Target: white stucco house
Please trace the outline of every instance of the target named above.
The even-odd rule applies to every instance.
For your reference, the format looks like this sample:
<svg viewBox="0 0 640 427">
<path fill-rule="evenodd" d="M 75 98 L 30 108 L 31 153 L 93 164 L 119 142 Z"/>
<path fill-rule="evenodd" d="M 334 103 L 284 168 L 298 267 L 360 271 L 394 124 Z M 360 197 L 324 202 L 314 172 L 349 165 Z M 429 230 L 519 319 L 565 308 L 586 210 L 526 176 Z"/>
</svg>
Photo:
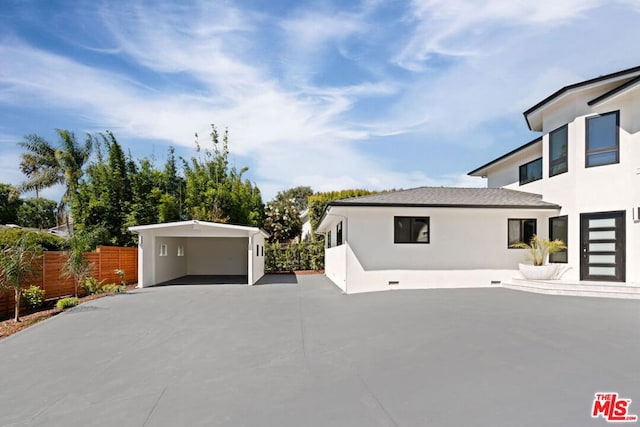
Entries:
<svg viewBox="0 0 640 427">
<path fill-rule="evenodd" d="M 568 251 L 552 255 L 551 262 L 565 263 L 569 269 L 562 279 L 581 285 L 597 283 L 621 285 L 639 289 L 640 279 L 640 66 L 564 87 L 523 113 L 531 131 L 541 132 L 541 136 L 472 171 L 468 175 L 486 178 L 488 188 L 421 188 L 336 201 L 329 205 L 318 227 L 318 232 L 325 234 L 327 243 L 325 265 L 327 277 L 347 293 L 402 288 L 488 286 L 492 283 L 512 282 L 519 277 L 518 264 L 525 259 L 524 250 L 508 248 L 513 242 L 529 240 L 531 235 L 561 239 L 567 243 Z"/>
<path fill-rule="evenodd" d="M 147 287 L 163 283 L 186 276 L 221 276 L 232 277 L 250 285 L 255 284 L 264 274 L 264 243 L 268 234 L 260 228 L 191 220 L 185 221 L 129 227 L 129 230 L 139 235 L 138 254 L 138 287 Z"/>
</svg>

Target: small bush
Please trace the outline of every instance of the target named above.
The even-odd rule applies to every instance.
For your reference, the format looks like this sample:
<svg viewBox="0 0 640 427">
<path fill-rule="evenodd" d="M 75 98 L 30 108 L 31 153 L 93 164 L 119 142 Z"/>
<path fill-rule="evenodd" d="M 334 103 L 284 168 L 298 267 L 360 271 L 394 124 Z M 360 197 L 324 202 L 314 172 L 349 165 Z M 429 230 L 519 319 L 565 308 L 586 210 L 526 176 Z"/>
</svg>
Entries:
<svg viewBox="0 0 640 427">
<path fill-rule="evenodd" d="M 99 281 L 93 277 L 87 277 L 84 282 L 83 285 L 84 289 L 86 290 L 88 294 L 96 294 L 102 292 L 103 284 L 104 280 L 100 281 Z"/>
<path fill-rule="evenodd" d="M 114 283 L 113 283 L 102 286 L 102 292 L 113 293 L 124 293 L 126 290 L 126 286 L 122 285 L 118 285 Z"/>
<path fill-rule="evenodd" d="M 126 278 L 126 274 L 124 270 L 122 269 L 115 269 L 114 272 L 120 279 L 120 281 L 121 285 L 126 287 L 127 283 Z"/>
<path fill-rule="evenodd" d="M 76 297 L 70 297 L 66 298 L 63 298 L 57 301 L 56 306 L 57 308 L 62 310 L 76 306 L 79 302 L 79 299 Z"/>
<path fill-rule="evenodd" d="M 30 287 L 22 291 L 22 300 L 25 305 L 30 308 L 35 309 L 41 307 L 44 302 L 45 292 L 46 291 L 35 285 L 31 285 Z"/>
</svg>

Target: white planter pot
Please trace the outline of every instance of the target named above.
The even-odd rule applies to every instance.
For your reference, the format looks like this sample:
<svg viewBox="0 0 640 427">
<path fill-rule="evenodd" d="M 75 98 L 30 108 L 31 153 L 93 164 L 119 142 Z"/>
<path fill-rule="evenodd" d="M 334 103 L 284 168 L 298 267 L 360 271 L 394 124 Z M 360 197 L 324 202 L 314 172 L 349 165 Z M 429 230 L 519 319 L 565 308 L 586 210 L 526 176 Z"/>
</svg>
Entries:
<svg viewBox="0 0 640 427">
<path fill-rule="evenodd" d="M 565 264 L 547 264 L 540 266 L 536 266 L 529 264 L 519 264 L 519 268 L 520 272 L 525 279 L 532 280 L 559 280 L 571 267 Z"/>
</svg>

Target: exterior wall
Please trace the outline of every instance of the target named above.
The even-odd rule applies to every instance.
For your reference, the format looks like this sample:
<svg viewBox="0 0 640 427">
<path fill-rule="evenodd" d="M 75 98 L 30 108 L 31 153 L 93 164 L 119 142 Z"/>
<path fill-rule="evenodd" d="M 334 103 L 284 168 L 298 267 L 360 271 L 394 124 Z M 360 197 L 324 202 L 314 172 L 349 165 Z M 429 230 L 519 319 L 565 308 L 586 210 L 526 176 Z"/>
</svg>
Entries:
<svg viewBox="0 0 640 427">
<path fill-rule="evenodd" d="M 518 263 L 526 261 L 525 250 L 508 248 L 508 232 L 507 219 L 512 218 L 537 218 L 538 233 L 543 236 L 548 235 L 548 217 L 556 215 L 556 211 L 546 210 L 434 208 L 366 207 L 351 207 L 338 209 L 334 207 L 332 211 L 348 217 L 348 221 L 343 221 L 343 233 L 347 244 L 326 250 L 325 265 L 326 276 L 347 293 L 395 289 L 490 286 L 492 281 L 505 281 L 518 275 Z M 430 244 L 394 244 L 394 216 L 430 216 Z M 325 227 L 333 230 L 342 217 L 333 217 Z"/>
<path fill-rule="evenodd" d="M 155 276 L 153 279 L 153 285 L 187 275 L 187 266 L 186 257 L 177 257 L 178 246 L 184 246 L 186 239 L 177 237 L 155 237 L 155 245 L 153 253 L 155 268 Z M 167 245 L 167 256 L 160 256 L 160 247 L 163 243 Z"/>
<path fill-rule="evenodd" d="M 257 234 L 252 237 L 249 249 L 249 256 L 251 260 L 250 267 L 251 274 L 249 278 L 249 284 L 253 285 L 262 277 L 264 276 L 264 244 L 265 240 L 263 234 Z"/>
<path fill-rule="evenodd" d="M 626 283 L 640 283 L 640 264 L 632 260 L 640 259 L 640 223 L 633 220 L 633 209 L 640 207 L 640 94 L 631 93 L 592 108 L 586 103 L 599 94 L 589 90 L 545 111 L 543 125 L 545 133 L 542 146 L 543 166 L 543 179 L 520 186 L 517 175 L 519 165 L 527 162 L 520 159 L 511 160 L 491 169 L 488 174 L 488 183 L 501 184 L 506 188 L 540 194 L 545 201 L 562 205 L 559 215 L 567 215 L 569 223 L 568 248 L 568 264 L 573 268 L 562 278 L 577 281 L 580 277 L 580 214 L 613 211 L 627 211 L 626 228 Z M 619 157 L 621 163 L 615 164 L 586 168 L 586 116 L 620 110 Z M 568 123 L 568 172 L 549 178 L 549 132 L 556 129 Z M 512 176 L 513 180 L 501 180 L 506 176 Z"/>
<path fill-rule="evenodd" d="M 248 263 L 247 254 L 248 238 L 203 237 L 186 239 L 185 258 L 187 261 L 186 274 L 191 275 L 206 275 L 210 274 L 223 275 L 248 275 Z"/>
<path fill-rule="evenodd" d="M 325 275 L 335 284 L 346 293 L 347 288 L 346 279 L 347 257 L 347 251 L 348 245 L 344 244 L 339 246 L 325 249 Z"/>
<path fill-rule="evenodd" d="M 512 157 L 508 162 L 509 165 L 515 165 L 515 167 L 504 167 L 501 165 L 498 167 L 490 168 L 487 174 L 487 186 L 490 188 L 501 188 L 515 183 L 517 185 L 519 181 L 519 166 L 527 163 L 542 157 L 542 144 L 538 143 L 521 151 Z"/>
</svg>

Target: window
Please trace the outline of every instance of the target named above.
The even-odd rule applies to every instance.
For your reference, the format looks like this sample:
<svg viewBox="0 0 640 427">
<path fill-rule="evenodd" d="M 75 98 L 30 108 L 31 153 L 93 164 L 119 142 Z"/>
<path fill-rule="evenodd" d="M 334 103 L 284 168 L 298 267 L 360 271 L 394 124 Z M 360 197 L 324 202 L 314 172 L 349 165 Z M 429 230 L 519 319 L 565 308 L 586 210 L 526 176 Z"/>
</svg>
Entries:
<svg viewBox="0 0 640 427">
<path fill-rule="evenodd" d="M 264 257 L 264 246 L 261 246 L 261 256 Z"/>
<path fill-rule="evenodd" d="M 327 234 L 327 239 L 326 237 L 327 243 L 327 248 L 331 248 L 331 231 L 328 231 Z"/>
<path fill-rule="evenodd" d="M 178 246 L 177 251 L 177 256 L 180 257 L 184 256 L 184 247 L 182 246 Z"/>
<path fill-rule="evenodd" d="M 528 244 L 537 231 L 537 219 L 508 219 L 508 246 L 518 243 L 524 243 Z"/>
<path fill-rule="evenodd" d="M 549 135 L 549 177 L 564 173 L 568 171 L 568 129 L 567 125 L 565 125 L 553 131 Z"/>
<path fill-rule="evenodd" d="M 396 216 L 394 219 L 394 243 L 422 243 L 426 244 L 430 243 L 430 217 L 412 217 Z"/>
<path fill-rule="evenodd" d="M 561 239 L 567 246 L 568 236 L 568 216 L 562 216 L 560 217 L 554 217 L 549 219 L 549 236 L 550 240 Z M 550 262 L 561 263 L 567 263 L 567 249 L 553 254 L 550 254 L 549 259 Z"/>
<path fill-rule="evenodd" d="M 586 167 L 591 167 L 619 163 L 619 111 L 586 118 Z"/>
<path fill-rule="evenodd" d="M 542 179 L 542 158 L 540 158 L 520 166 L 519 171 L 519 179 L 520 185 L 522 185 L 538 180 Z"/>
<path fill-rule="evenodd" d="M 341 221 L 337 224 L 336 231 L 336 246 L 342 245 L 343 241 L 342 221 Z"/>
<path fill-rule="evenodd" d="M 167 246 L 166 244 L 162 244 L 160 245 L 159 256 L 167 256 Z"/>
</svg>

